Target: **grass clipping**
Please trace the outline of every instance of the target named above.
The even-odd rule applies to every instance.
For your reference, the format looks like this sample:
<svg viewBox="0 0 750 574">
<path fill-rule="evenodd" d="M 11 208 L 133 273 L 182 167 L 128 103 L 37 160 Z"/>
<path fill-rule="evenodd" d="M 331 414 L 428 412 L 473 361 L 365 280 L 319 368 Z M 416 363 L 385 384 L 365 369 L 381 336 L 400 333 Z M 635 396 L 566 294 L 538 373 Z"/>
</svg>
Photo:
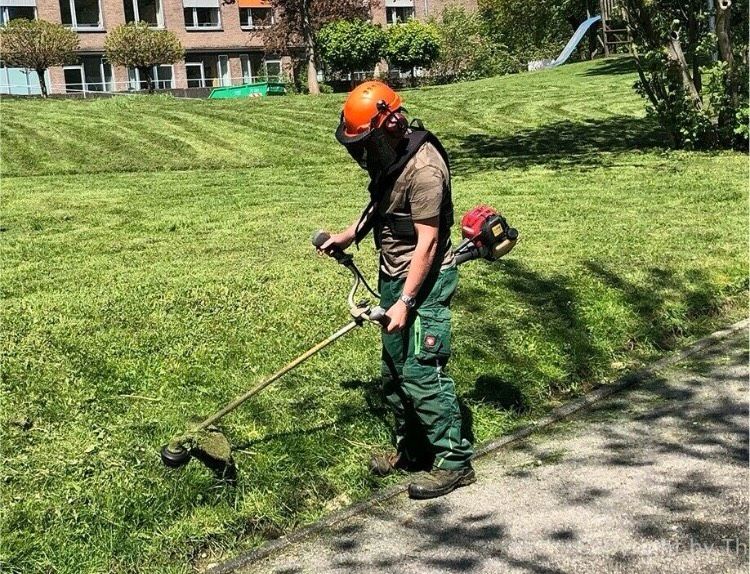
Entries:
<svg viewBox="0 0 750 574">
<path fill-rule="evenodd" d="M 209 427 L 208 429 L 200 431 L 195 434 L 193 446 L 191 450 L 191 455 L 197 459 L 214 472 L 217 478 L 230 481 L 236 481 L 236 467 L 232 455 L 230 443 L 223 433 L 217 427 Z"/>
</svg>

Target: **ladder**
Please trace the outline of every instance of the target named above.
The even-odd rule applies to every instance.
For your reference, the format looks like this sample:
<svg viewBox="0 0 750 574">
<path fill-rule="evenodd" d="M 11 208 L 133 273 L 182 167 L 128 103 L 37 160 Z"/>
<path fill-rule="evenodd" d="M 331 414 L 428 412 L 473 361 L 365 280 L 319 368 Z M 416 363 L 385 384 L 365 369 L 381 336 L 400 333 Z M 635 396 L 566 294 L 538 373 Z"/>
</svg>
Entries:
<svg viewBox="0 0 750 574">
<path fill-rule="evenodd" d="M 601 34 L 599 38 L 599 42 L 603 48 L 605 56 L 610 55 L 610 52 L 616 52 L 618 46 L 625 45 L 629 45 L 632 41 L 629 29 L 626 27 L 612 27 L 613 15 L 618 23 L 623 23 L 627 21 L 624 12 L 617 5 L 617 0 L 600 0 L 601 26 Z M 619 13 L 619 19 L 616 14 Z"/>
</svg>

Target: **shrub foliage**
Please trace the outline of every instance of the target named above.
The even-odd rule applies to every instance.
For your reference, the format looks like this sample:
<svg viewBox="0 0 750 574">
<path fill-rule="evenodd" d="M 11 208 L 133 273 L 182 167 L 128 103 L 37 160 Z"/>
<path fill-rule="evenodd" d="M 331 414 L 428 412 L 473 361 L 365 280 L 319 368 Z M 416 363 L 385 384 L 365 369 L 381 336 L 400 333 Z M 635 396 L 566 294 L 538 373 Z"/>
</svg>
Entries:
<svg viewBox="0 0 750 574">
<path fill-rule="evenodd" d="M 414 69 L 418 67 L 428 67 L 439 57 L 440 43 L 440 36 L 436 26 L 431 23 L 425 23 L 412 19 L 407 22 L 392 26 L 388 29 L 387 38 L 384 49 L 384 55 L 390 65 L 397 68 L 411 70 L 412 78 L 414 78 Z"/>
<path fill-rule="evenodd" d="M 668 132 L 675 148 L 745 147 L 747 143 L 748 75 L 748 6 L 746 0 L 717 0 L 714 11 L 709 13 L 706 3 L 701 0 L 622 0 L 635 41 L 633 46 L 639 74 L 636 90 L 649 100 L 651 112 Z"/>
<path fill-rule="evenodd" d="M 153 83 L 152 70 L 154 66 L 172 64 L 184 59 L 184 50 L 177 36 L 170 31 L 154 29 L 144 22 L 137 22 L 118 26 L 113 31 L 109 33 L 105 41 L 106 58 L 113 64 L 138 69 L 141 79 L 146 82 L 148 92 L 153 93 L 154 87 Z"/>
<path fill-rule="evenodd" d="M 325 25 L 317 35 L 323 61 L 330 70 L 347 73 L 359 70 L 373 69 L 375 65 L 380 59 L 386 36 L 382 28 L 362 20 L 338 20 Z"/>
</svg>

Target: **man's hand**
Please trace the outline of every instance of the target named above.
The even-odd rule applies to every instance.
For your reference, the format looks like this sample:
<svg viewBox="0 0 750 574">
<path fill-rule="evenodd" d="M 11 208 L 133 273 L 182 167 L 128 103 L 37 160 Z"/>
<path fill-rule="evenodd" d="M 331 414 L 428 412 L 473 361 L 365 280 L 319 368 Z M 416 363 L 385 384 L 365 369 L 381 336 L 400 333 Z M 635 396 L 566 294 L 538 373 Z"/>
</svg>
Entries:
<svg viewBox="0 0 750 574">
<path fill-rule="evenodd" d="M 337 247 L 343 251 L 351 245 L 355 237 L 351 227 L 338 234 L 332 234 L 328 240 L 318 249 L 318 253 L 324 253 L 330 256 L 333 249 Z"/>
<path fill-rule="evenodd" d="M 391 334 L 400 331 L 406 326 L 409 310 L 404 302 L 399 299 L 387 310 L 386 315 L 388 321 L 384 328 L 387 334 Z"/>
</svg>

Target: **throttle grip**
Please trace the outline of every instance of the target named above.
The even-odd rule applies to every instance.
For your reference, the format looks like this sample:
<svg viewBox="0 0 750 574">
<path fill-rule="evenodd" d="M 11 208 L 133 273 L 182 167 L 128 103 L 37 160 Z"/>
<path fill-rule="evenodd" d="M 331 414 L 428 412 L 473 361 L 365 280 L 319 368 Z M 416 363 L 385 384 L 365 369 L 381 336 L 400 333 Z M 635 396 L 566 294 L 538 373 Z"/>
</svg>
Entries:
<svg viewBox="0 0 750 574">
<path fill-rule="evenodd" d="M 375 322 L 379 323 L 383 326 L 387 326 L 390 321 L 386 314 L 386 310 L 380 306 L 376 306 L 370 309 L 368 316 L 369 320 Z"/>
<path fill-rule="evenodd" d="M 338 246 L 334 245 L 326 249 L 326 253 L 333 257 L 338 262 L 345 265 L 351 261 L 351 256 L 347 254 Z M 330 238 L 330 234 L 323 230 L 318 230 L 313 235 L 311 239 L 312 244 L 319 250 Z"/>
</svg>

